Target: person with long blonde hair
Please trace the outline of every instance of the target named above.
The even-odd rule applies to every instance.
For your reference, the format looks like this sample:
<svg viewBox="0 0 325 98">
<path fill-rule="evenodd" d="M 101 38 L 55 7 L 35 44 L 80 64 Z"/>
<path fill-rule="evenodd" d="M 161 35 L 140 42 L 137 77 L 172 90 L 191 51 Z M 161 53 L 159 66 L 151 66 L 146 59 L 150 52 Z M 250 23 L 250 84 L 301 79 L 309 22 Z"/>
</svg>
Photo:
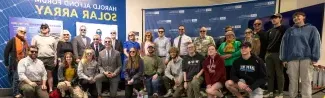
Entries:
<svg viewBox="0 0 325 98">
<path fill-rule="evenodd" d="M 95 77 L 98 73 L 99 68 L 98 67 L 97 61 L 95 59 L 94 54 L 94 50 L 90 49 L 85 49 L 85 50 L 81 59 L 78 65 L 77 72 L 78 75 L 80 80 L 79 83 L 84 91 L 89 91 L 92 96 L 96 96 L 97 98 L 97 93 L 96 86 L 95 81 L 96 83 Z"/>
<path fill-rule="evenodd" d="M 140 94 L 136 91 L 140 90 L 141 84 L 141 79 L 143 72 L 143 61 L 140 57 L 138 50 L 136 48 L 132 47 L 128 53 L 129 53 L 129 58 L 126 59 L 124 65 L 125 63 L 125 68 L 123 70 L 126 82 L 125 85 L 125 94 L 126 98 L 132 98 L 133 91 L 134 88 L 138 90 L 135 90 L 138 95 Z"/>
</svg>

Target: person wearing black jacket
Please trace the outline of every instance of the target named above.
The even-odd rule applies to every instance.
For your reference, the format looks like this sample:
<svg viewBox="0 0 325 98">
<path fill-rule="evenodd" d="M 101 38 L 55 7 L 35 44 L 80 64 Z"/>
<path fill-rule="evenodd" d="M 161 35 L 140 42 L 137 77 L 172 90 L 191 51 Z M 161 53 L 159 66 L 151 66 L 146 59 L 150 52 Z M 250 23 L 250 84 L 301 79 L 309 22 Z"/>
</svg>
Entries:
<svg viewBox="0 0 325 98">
<path fill-rule="evenodd" d="M 260 54 L 258 55 L 264 62 L 264 58 L 265 58 L 267 43 L 265 30 L 264 32 L 263 29 L 263 25 L 262 20 L 258 19 L 257 18 L 254 22 L 253 27 L 254 28 L 253 31 L 254 38 L 258 38 L 260 41 L 261 46 L 260 50 Z"/>
<path fill-rule="evenodd" d="M 90 45 L 90 47 L 95 51 L 95 55 L 94 53 L 96 61 L 98 61 L 99 52 L 105 49 L 105 47 L 101 42 L 101 40 L 100 35 L 96 34 L 93 36 L 93 41 Z"/>
<path fill-rule="evenodd" d="M 25 38 L 26 30 L 26 28 L 24 27 L 18 27 L 16 36 L 11 39 L 8 41 L 4 51 L 4 64 L 7 68 L 8 66 L 9 75 L 8 73 L 9 80 L 12 86 L 13 90 L 13 96 L 16 98 L 18 98 L 22 96 L 19 92 L 19 88 L 18 83 L 19 85 L 17 69 L 17 65 L 19 61 L 27 56 L 27 52 L 28 44 Z"/>
<path fill-rule="evenodd" d="M 227 80 L 225 84 L 227 89 L 231 92 L 237 96 L 237 98 L 243 98 L 243 96 L 239 93 L 238 89 L 249 93 L 250 98 L 262 98 L 263 96 L 263 90 L 259 87 L 265 84 L 267 80 L 266 77 L 266 71 L 264 63 L 262 59 L 255 55 L 250 53 L 251 49 L 251 43 L 247 42 L 246 42 L 242 44 L 241 48 L 241 52 L 242 56 L 234 61 L 233 68 L 232 66 L 230 80 Z"/>
<path fill-rule="evenodd" d="M 70 42 L 71 36 L 70 32 L 67 30 L 63 30 L 62 34 L 61 32 L 60 40 L 57 45 L 57 51 L 58 61 L 60 62 L 63 58 L 65 53 L 68 52 L 73 52 L 72 43 Z"/>
<path fill-rule="evenodd" d="M 283 97 L 284 79 L 284 74 L 283 72 L 284 66 L 282 66 L 282 63 L 279 57 L 280 46 L 281 44 L 282 38 L 287 28 L 285 26 L 281 25 L 282 17 L 282 15 L 278 13 L 271 16 L 271 21 L 274 26 L 273 28 L 268 31 L 267 30 L 266 36 L 268 44 L 267 48 L 267 52 L 265 56 L 265 61 L 267 69 L 268 81 L 268 93 L 264 95 L 264 97 L 276 97 L 276 96 L 281 98 Z M 274 82 L 277 82 L 277 85 L 278 93 L 274 96 Z M 278 81 L 275 81 L 275 77 L 276 79 Z"/>
</svg>

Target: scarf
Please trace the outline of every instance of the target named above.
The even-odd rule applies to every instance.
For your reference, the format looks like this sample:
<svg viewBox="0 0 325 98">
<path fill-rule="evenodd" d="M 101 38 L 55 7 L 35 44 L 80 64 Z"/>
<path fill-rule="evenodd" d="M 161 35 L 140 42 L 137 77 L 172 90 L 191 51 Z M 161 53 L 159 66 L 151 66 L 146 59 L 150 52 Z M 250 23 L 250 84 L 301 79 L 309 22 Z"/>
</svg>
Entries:
<svg viewBox="0 0 325 98">
<path fill-rule="evenodd" d="M 18 35 L 16 35 L 15 39 L 16 53 L 17 61 L 21 60 L 22 58 L 26 57 L 27 53 L 26 55 L 28 44 L 26 42 L 25 38 L 22 37 Z"/>
<path fill-rule="evenodd" d="M 224 53 L 231 53 L 235 52 L 235 49 L 234 44 L 235 40 L 234 39 L 232 40 L 227 40 L 226 43 L 224 50 Z"/>
</svg>

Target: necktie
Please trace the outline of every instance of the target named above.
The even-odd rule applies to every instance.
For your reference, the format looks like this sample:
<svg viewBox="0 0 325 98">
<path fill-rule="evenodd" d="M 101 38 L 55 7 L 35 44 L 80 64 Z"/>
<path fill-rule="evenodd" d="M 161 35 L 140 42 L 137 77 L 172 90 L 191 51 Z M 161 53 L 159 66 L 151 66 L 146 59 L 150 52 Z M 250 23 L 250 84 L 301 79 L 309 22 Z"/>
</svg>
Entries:
<svg viewBox="0 0 325 98">
<path fill-rule="evenodd" d="M 97 58 L 99 54 L 99 52 L 98 45 L 96 43 L 95 46 L 95 54 Z"/>
<path fill-rule="evenodd" d="M 181 43 L 182 39 L 181 41 L 182 37 L 181 35 L 178 42 L 178 46 L 177 47 L 180 52 L 180 50 Z"/>
</svg>

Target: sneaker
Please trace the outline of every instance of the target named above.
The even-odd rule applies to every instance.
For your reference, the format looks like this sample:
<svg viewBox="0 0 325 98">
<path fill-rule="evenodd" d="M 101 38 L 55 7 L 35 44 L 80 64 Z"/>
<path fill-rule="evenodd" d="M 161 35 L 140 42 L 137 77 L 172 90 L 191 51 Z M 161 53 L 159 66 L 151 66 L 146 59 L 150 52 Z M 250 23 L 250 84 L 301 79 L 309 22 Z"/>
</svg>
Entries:
<svg viewBox="0 0 325 98">
<path fill-rule="evenodd" d="M 283 98 L 283 93 L 279 93 L 281 94 L 278 94 L 274 97 L 277 98 Z"/>
<path fill-rule="evenodd" d="M 173 92 L 172 94 L 172 89 L 167 90 L 169 91 L 164 95 L 164 97 L 168 97 L 172 96 Z"/>
<path fill-rule="evenodd" d="M 263 97 L 273 97 L 273 95 L 274 97 L 273 92 L 270 92 L 265 94 L 264 93 Z"/>
<path fill-rule="evenodd" d="M 154 93 L 153 96 L 153 98 L 158 98 L 159 94 L 158 96 L 158 93 Z"/>
<path fill-rule="evenodd" d="M 200 91 L 201 96 L 203 97 L 207 97 L 207 95 L 204 91 Z"/>
</svg>

